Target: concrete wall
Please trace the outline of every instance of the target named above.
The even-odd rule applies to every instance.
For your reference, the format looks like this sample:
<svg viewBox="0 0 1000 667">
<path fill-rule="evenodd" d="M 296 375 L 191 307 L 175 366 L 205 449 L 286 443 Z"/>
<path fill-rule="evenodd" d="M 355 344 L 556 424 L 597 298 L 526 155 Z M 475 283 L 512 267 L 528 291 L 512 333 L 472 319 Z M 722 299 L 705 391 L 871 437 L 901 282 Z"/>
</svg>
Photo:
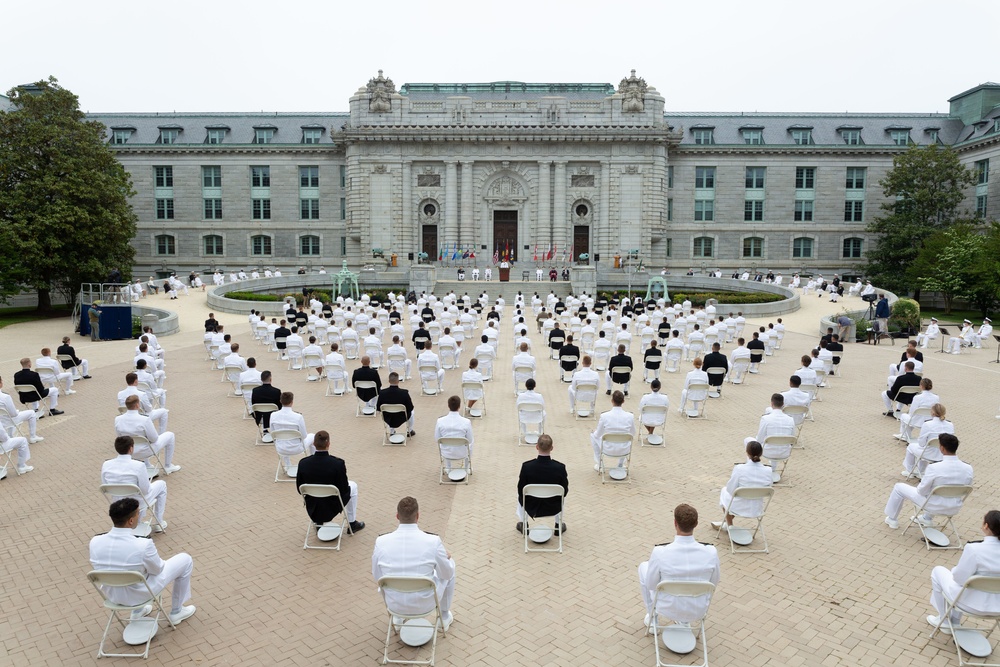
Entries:
<svg viewBox="0 0 1000 667">
<path fill-rule="evenodd" d="M 143 323 L 143 327 L 149 325 L 153 327 L 153 333 L 158 336 L 175 334 L 179 332 L 179 318 L 176 313 L 157 308 L 140 305 L 132 305 L 132 315 L 142 317 Z M 156 317 L 155 322 L 150 318 Z"/>
<path fill-rule="evenodd" d="M 839 331 L 839 325 L 831 318 L 825 317 L 820 319 L 819 332 L 821 336 L 826 334 L 826 329 L 832 326 L 835 332 Z M 868 304 L 863 302 L 866 308 L 861 309 L 844 311 L 847 315 L 853 319 L 857 319 L 866 315 L 868 311 Z M 899 297 L 897 295 L 886 290 L 879 289 L 877 292 L 884 293 L 887 297 L 891 307 Z M 849 334 L 849 341 L 854 342 L 856 338 L 856 325 L 852 325 Z"/>
</svg>

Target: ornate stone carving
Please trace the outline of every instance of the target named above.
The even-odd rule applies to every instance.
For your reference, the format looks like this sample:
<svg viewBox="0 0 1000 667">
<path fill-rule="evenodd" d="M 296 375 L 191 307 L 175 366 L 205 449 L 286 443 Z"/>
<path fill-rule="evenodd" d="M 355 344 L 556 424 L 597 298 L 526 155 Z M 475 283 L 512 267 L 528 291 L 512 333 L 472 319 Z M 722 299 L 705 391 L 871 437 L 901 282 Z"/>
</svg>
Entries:
<svg viewBox="0 0 1000 667">
<path fill-rule="evenodd" d="M 590 173 L 590 169 L 589 167 L 584 165 L 585 166 L 581 166 L 576 170 L 577 174 L 584 175 L 585 175 Z"/>
<path fill-rule="evenodd" d="M 374 113 L 384 113 L 391 111 L 391 97 L 396 91 L 394 84 L 391 79 L 385 78 L 382 70 L 378 70 L 378 77 L 370 79 L 367 85 L 367 90 L 369 98 L 369 110 Z"/>
<path fill-rule="evenodd" d="M 378 164 L 373 167 L 373 173 L 378 174 L 384 174 L 388 173 L 388 169 L 386 165 Z"/>
<path fill-rule="evenodd" d="M 527 198 L 520 182 L 510 175 L 502 175 L 492 182 L 485 194 L 484 198 L 495 206 L 506 207 L 520 206 Z"/>
<path fill-rule="evenodd" d="M 625 113 L 640 113 L 644 111 L 644 98 L 647 88 L 647 84 L 643 78 L 636 77 L 634 68 L 630 77 L 622 79 L 617 92 L 622 96 L 622 111 Z"/>
<path fill-rule="evenodd" d="M 639 167 L 632 165 L 624 167 L 623 173 L 628 174 L 639 174 Z"/>
</svg>

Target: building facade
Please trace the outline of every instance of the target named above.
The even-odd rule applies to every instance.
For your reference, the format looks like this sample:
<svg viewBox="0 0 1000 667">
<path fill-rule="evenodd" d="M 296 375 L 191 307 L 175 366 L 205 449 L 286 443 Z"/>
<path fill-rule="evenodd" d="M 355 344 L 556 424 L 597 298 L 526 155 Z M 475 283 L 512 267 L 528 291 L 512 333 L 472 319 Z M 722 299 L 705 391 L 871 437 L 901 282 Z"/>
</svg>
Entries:
<svg viewBox="0 0 1000 667">
<path fill-rule="evenodd" d="M 711 269 L 857 274 L 870 240 L 865 228 L 885 200 L 879 182 L 899 153 L 914 145 L 952 145 L 979 176 L 966 201 L 970 214 L 1000 219 L 1000 192 L 989 166 L 1000 164 L 1000 84 L 985 83 L 951 98 L 949 114 L 702 114 L 665 112 L 665 99 L 634 72 L 617 85 L 501 82 L 482 84 L 405 84 L 398 89 L 381 71 L 349 99 L 349 113 L 257 114 L 91 114 L 107 126 L 108 141 L 133 179 L 135 189 L 137 274 L 273 267 L 289 270 L 371 262 L 374 250 L 397 257 L 400 272 L 419 260 L 486 266 L 505 256 L 521 267 L 564 265 L 586 253 L 600 272 L 612 270 L 614 256 L 632 257 L 651 267 L 702 271 Z"/>
</svg>

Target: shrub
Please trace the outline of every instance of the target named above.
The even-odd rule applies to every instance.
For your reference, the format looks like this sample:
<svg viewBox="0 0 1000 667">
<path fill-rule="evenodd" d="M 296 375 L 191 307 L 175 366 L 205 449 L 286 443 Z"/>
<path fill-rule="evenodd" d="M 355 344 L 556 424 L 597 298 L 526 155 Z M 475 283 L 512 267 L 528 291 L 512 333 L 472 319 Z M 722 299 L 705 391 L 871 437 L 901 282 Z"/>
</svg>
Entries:
<svg viewBox="0 0 1000 667">
<path fill-rule="evenodd" d="M 241 291 L 233 291 L 225 294 L 225 297 L 231 299 L 247 301 L 268 302 L 275 302 L 282 301 L 283 297 L 272 294 Z"/>
<path fill-rule="evenodd" d="M 131 317 L 132 338 L 137 339 L 142 335 L 142 323 L 141 316 L 135 315 Z"/>
<path fill-rule="evenodd" d="M 866 341 L 868 334 L 872 327 L 871 321 L 867 320 L 863 315 L 855 318 L 852 318 L 855 324 L 856 330 L 856 341 Z"/>
<path fill-rule="evenodd" d="M 891 314 L 889 319 L 890 329 L 895 325 L 897 330 L 909 333 L 916 333 L 920 327 L 920 308 L 919 303 L 914 300 L 907 298 L 900 298 L 892 305 Z"/>
</svg>

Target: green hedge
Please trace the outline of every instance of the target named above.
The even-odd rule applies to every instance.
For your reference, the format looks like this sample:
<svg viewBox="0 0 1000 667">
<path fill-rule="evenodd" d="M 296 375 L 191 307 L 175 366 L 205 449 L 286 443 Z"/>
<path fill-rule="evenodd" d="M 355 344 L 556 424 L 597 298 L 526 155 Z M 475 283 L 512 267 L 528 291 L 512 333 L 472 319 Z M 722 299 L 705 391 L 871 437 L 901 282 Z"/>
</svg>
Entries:
<svg viewBox="0 0 1000 667">
<path fill-rule="evenodd" d="M 247 301 L 266 302 L 278 302 L 283 301 L 284 297 L 273 294 L 239 291 L 225 293 L 225 297 L 231 299 Z"/>
<path fill-rule="evenodd" d="M 703 306 L 710 299 L 716 299 L 717 302 L 729 305 L 769 303 L 784 300 L 785 296 L 764 292 L 702 292 L 690 293 L 676 292 L 671 294 L 671 302 L 680 303 L 686 300 L 690 300 L 693 306 Z M 610 302 L 613 298 L 619 298 L 625 296 L 625 292 L 614 292 L 602 291 L 597 294 Z"/>
</svg>

